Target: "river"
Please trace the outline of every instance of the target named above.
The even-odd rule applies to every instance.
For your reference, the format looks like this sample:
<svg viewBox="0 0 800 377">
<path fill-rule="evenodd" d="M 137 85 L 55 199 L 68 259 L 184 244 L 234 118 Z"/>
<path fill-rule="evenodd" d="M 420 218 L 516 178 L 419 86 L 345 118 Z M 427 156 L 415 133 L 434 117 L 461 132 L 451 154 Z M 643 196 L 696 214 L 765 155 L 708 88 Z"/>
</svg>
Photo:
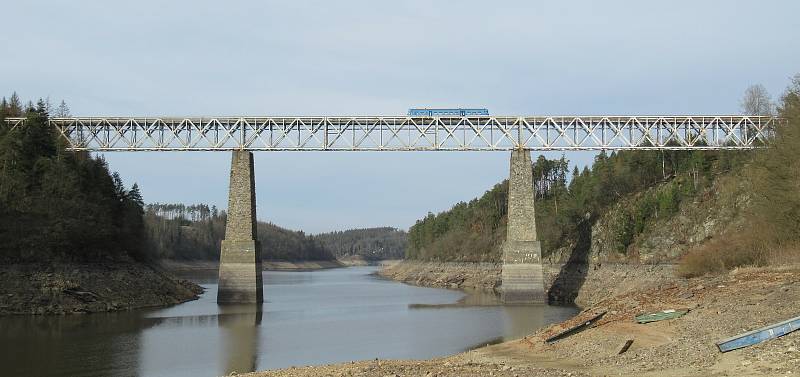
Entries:
<svg viewBox="0 0 800 377">
<path fill-rule="evenodd" d="M 524 306 L 505 306 L 496 304 L 492 296 L 470 295 L 458 291 L 411 286 L 373 276 L 378 267 L 353 267 L 309 272 L 264 272 L 265 302 L 262 306 L 219 306 L 215 303 L 217 284 L 213 275 L 199 273 L 189 277 L 207 289 L 200 299 L 171 307 L 127 312 L 63 316 L 25 316 L 0 318 L 0 330 L 3 345 L 0 360 L 5 375 L 37 376 L 217 376 L 231 373 L 378 358 L 421 359 L 453 354 L 490 343 L 521 337 L 546 324 L 564 320 L 577 313 L 575 308 L 538 305 Z"/>
</svg>

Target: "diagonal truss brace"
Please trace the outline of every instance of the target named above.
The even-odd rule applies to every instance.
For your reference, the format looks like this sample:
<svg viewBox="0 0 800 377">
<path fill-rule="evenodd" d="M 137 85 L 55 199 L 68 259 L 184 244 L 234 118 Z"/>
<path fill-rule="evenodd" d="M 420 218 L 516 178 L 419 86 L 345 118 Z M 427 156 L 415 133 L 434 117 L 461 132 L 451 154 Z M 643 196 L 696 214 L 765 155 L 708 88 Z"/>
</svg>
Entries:
<svg viewBox="0 0 800 377">
<path fill-rule="evenodd" d="M 784 119 L 772 117 L 731 115 L 696 115 L 692 116 L 480 116 L 458 117 L 354 116 L 317 117 L 309 116 L 218 117 L 204 118 L 182 117 L 82 117 L 49 119 L 49 124 L 67 143 L 69 151 L 229 151 L 233 150 L 272 151 L 505 151 L 521 148 L 533 150 L 690 150 L 752 149 L 763 147 L 774 134 L 777 127 L 785 123 Z M 26 118 L 7 118 L 4 126 L 11 129 L 25 127 Z"/>
</svg>

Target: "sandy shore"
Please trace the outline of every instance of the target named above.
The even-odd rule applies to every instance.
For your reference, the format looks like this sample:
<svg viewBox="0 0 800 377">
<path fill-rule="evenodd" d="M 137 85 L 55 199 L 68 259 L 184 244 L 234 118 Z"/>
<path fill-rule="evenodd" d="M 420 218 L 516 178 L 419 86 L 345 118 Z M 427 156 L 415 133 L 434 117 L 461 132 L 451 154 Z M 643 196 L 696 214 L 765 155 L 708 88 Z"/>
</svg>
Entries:
<svg viewBox="0 0 800 377">
<path fill-rule="evenodd" d="M 800 265 L 782 268 L 742 269 L 720 276 L 686 279 L 656 274 L 650 282 L 646 273 L 630 275 L 622 280 L 603 280 L 600 274 L 588 274 L 583 284 L 595 286 L 584 290 L 595 296 L 582 299 L 591 304 L 575 318 L 540 330 L 524 339 L 486 347 L 449 357 L 421 361 L 405 360 L 371 360 L 316 367 L 296 368 L 255 373 L 248 376 L 612 376 L 790 376 L 800 374 L 800 331 L 761 344 L 723 354 L 715 346 L 716 341 L 750 330 L 800 315 Z M 607 311 L 607 315 L 592 328 L 551 344 L 545 344 L 544 339 L 582 321 L 601 311 Z M 638 314 L 672 308 L 690 308 L 690 312 L 682 318 L 646 324 L 637 324 L 633 317 Z M 628 338 L 634 343 L 625 354 L 616 355 Z M 608 284 L 622 285 L 615 289 Z M 614 274 L 623 274 L 619 268 Z"/>
</svg>

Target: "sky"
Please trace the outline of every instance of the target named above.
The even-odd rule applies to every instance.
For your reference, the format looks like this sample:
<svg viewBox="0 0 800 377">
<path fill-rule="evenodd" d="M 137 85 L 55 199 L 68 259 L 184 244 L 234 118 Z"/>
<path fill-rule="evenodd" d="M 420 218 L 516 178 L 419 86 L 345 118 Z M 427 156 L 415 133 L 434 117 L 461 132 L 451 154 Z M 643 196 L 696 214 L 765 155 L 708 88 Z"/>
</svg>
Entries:
<svg viewBox="0 0 800 377">
<path fill-rule="evenodd" d="M 681 1 L 397 1 L 46 1 L 3 1 L 0 22 L 0 96 L 16 91 L 22 99 L 50 98 L 52 102 L 67 101 L 74 115 L 165 116 L 280 115 L 404 115 L 409 107 L 487 107 L 493 115 L 588 115 L 739 114 L 742 94 L 751 84 L 762 84 L 777 98 L 795 73 L 800 73 L 799 1 Z M 459 201 L 472 200 L 508 176 L 508 152 L 260 152 L 255 155 L 258 219 L 311 233 L 375 226 L 392 226 L 405 229 L 427 213 L 446 210 Z M 129 185 L 137 181 L 147 202 L 206 203 L 226 208 L 230 154 L 221 152 L 115 152 L 104 156 Z M 565 156 L 579 167 L 591 162 L 593 154 L 573 151 Z"/>
</svg>

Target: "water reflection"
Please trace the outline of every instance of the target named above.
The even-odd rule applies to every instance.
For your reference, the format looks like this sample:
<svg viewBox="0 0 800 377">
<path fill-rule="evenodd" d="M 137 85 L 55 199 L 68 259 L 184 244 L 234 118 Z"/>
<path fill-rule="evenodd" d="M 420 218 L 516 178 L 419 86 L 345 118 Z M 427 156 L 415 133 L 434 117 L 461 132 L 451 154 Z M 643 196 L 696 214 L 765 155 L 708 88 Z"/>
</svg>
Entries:
<svg viewBox="0 0 800 377">
<path fill-rule="evenodd" d="M 489 310 L 498 311 L 502 314 L 498 323 L 495 319 L 494 324 L 500 326 L 499 336 L 484 339 L 479 342 L 465 347 L 463 351 L 469 350 L 492 344 L 497 344 L 509 339 L 520 338 L 531 333 L 532 330 L 563 320 L 564 312 L 542 304 L 518 305 L 504 305 L 498 294 L 481 291 L 467 291 L 465 296 L 455 303 L 437 304 L 409 304 L 409 310 L 427 310 L 446 309 L 450 310 L 458 308 L 469 309 L 492 308 Z"/>
<path fill-rule="evenodd" d="M 529 334 L 532 329 L 543 327 L 554 320 L 548 321 L 546 317 L 546 310 L 531 310 L 531 308 L 523 305 L 505 306 L 503 312 L 504 334 L 513 334 L 515 338 L 521 337 Z M 546 307 L 545 305 L 539 304 L 534 306 Z"/>
<path fill-rule="evenodd" d="M 227 375 L 234 372 L 239 373 L 255 371 L 258 363 L 259 327 L 261 323 L 263 312 L 260 304 L 254 305 L 219 305 L 218 323 L 221 334 L 221 349 L 219 354 L 223 356 L 220 365 L 223 366 L 222 375 Z"/>
<path fill-rule="evenodd" d="M 545 324 L 567 318 L 576 313 L 574 308 L 539 306 L 502 306 L 493 295 L 466 295 L 457 291 L 415 287 L 372 277 L 375 267 L 362 267 L 313 272 L 266 272 L 264 278 L 264 292 L 267 302 L 262 305 L 217 306 L 216 301 L 216 281 L 211 273 L 198 277 L 206 290 L 200 299 L 172 307 L 138 311 L 57 317 L 47 316 L 0 317 L 0 375 L 28 376 L 217 376 L 232 373 L 379 358 L 421 359 L 453 354 L 471 347 L 522 336 Z M 413 304 L 434 309 L 417 309 Z"/>
<path fill-rule="evenodd" d="M 160 319 L 149 319 L 127 313 L 98 313 L 91 315 L 50 316 L 14 316 L 0 319 L 0 367 L 3 375 L 44 376 L 102 376 L 126 374 L 140 365 L 141 330 L 159 325 Z"/>
</svg>

